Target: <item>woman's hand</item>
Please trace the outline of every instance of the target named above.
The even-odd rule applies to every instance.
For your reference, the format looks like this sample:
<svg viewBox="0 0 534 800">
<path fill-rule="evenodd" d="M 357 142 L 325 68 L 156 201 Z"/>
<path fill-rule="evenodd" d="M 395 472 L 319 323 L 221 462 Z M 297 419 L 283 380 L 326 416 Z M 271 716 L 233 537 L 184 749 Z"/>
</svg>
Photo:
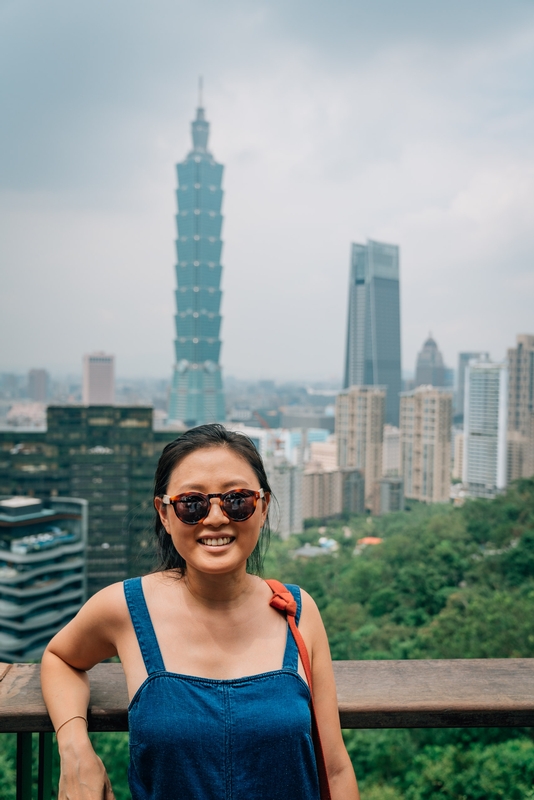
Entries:
<svg viewBox="0 0 534 800">
<path fill-rule="evenodd" d="M 61 764 L 61 775 L 59 785 L 58 800 L 115 800 L 110 781 L 101 759 L 97 756 L 85 731 L 65 732 L 64 736 L 62 730 L 58 735 L 58 745 L 60 750 Z"/>
<path fill-rule="evenodd" d="M 125 599 L 122 603 L 117 601 L 124 598 L 123 586 L 116 584 L 105 589 L 93 596 L 82 608 L 74 619 L 53 638 L 44 652 L 41 663 L 41 683 L 43 695 L 52 723 L 57 733 L 57 739 L 61 762 L 61 772 L 58 800 L 114 800 L 114 795 L 104 765 L 93 749 L 87 733 L 87 711 L 90 699 L 89 682 L 86 671 L 99 662 L 117 654 L 115 642 L 116 631 L 128 616 Z"/>
</svg>

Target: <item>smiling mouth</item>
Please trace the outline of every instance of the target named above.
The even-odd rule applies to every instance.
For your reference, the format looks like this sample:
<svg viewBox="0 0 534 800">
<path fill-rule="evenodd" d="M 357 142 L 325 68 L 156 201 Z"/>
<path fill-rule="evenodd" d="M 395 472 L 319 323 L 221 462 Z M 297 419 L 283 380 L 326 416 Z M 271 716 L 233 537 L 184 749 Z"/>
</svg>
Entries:
<svg viewBox="0 0 534 800">
<path fill-rule="evenodd" d="M 236 537 L 204 537 L 196 541 L 201 544 L 211 547 L 219 547 L 230 544 L 234 539 Z"/>
</svg>

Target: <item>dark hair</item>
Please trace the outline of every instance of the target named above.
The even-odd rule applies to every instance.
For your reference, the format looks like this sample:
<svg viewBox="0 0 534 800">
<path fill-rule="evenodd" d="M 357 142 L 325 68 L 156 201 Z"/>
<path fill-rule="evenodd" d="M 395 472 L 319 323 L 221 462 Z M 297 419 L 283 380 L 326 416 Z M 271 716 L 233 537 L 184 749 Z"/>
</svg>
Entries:
<svg viewBox="0 0 534 800">
<path fill-rule="evenodd" d="M 245 460 L 253 469 L 264 492 L 272 494 L 261 456 L 252 441 L 244 434 L 228 430 L 221 424 L 215 423 L 198 426 L 190 429 L 165 446 L 156 468 L 154 487 L 154 498 L 165 496 L 173 470 L 188 455 L 200 449 L 215 447 L 226 447 Z M 171 537 L 167 533 L 156 511 L 155 528 L 158 562 L 158 570 L 177 569 L 183 574 L 186 569 L 186 562 L 175 548 Z M 257 544 L 247 561 L 247 571 L 258 575 L 262 575 L 263 561 L 270 542 L 269 514 L 268 513 Z"/>
</svg>

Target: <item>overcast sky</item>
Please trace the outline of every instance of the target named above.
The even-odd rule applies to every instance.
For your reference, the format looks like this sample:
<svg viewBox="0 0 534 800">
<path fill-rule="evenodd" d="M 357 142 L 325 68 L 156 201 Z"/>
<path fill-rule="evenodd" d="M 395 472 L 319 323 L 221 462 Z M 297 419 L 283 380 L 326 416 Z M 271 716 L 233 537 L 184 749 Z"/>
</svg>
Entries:
<svg viewBox="0 0 534 800">
<path fill-rule="evenodd" d="M 100 349 L 116 354 L 118 376 L 170 376 L 174 359 L 175 165 L 190 149 L 190 125 L 197 103 L 197 76 L 204 75 L 204 103 L 211 126 L 210 149 L 224 168 L 222 364 L 225 374 L 243 378 L 335 379 L 341 377 L 344 353 L 350 244 L 372 238 L 401 246 L 402 366 L 410 370 L 429 330 L 453 367 L 461 350 L 484 349 L 500 360 L 519 332 L 534 333 L 534 3 L 530 0 L 337 0 L 195 0 L 91 0 L 0 0 L 0 271 L 0 372 L 45 367 L 53 373 L 80 372 L 83 353 Z"/>
</svg>

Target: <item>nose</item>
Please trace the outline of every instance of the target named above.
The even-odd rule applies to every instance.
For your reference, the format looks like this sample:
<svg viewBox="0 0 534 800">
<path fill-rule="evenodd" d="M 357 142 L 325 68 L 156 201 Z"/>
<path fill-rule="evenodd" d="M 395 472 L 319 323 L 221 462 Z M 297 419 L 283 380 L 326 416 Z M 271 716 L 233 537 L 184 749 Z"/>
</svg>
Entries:
<svg viewBox="0 0 534 800">
<path fill-rule="evenodd" d="M 230 521 L 229 518 L 225 515 L 221 505 L 221 501 L 220 498 L 210 498 L 210 509 L 208 515 L 203 519 L 203 524 L 217 527 Z"/>
</svg>

